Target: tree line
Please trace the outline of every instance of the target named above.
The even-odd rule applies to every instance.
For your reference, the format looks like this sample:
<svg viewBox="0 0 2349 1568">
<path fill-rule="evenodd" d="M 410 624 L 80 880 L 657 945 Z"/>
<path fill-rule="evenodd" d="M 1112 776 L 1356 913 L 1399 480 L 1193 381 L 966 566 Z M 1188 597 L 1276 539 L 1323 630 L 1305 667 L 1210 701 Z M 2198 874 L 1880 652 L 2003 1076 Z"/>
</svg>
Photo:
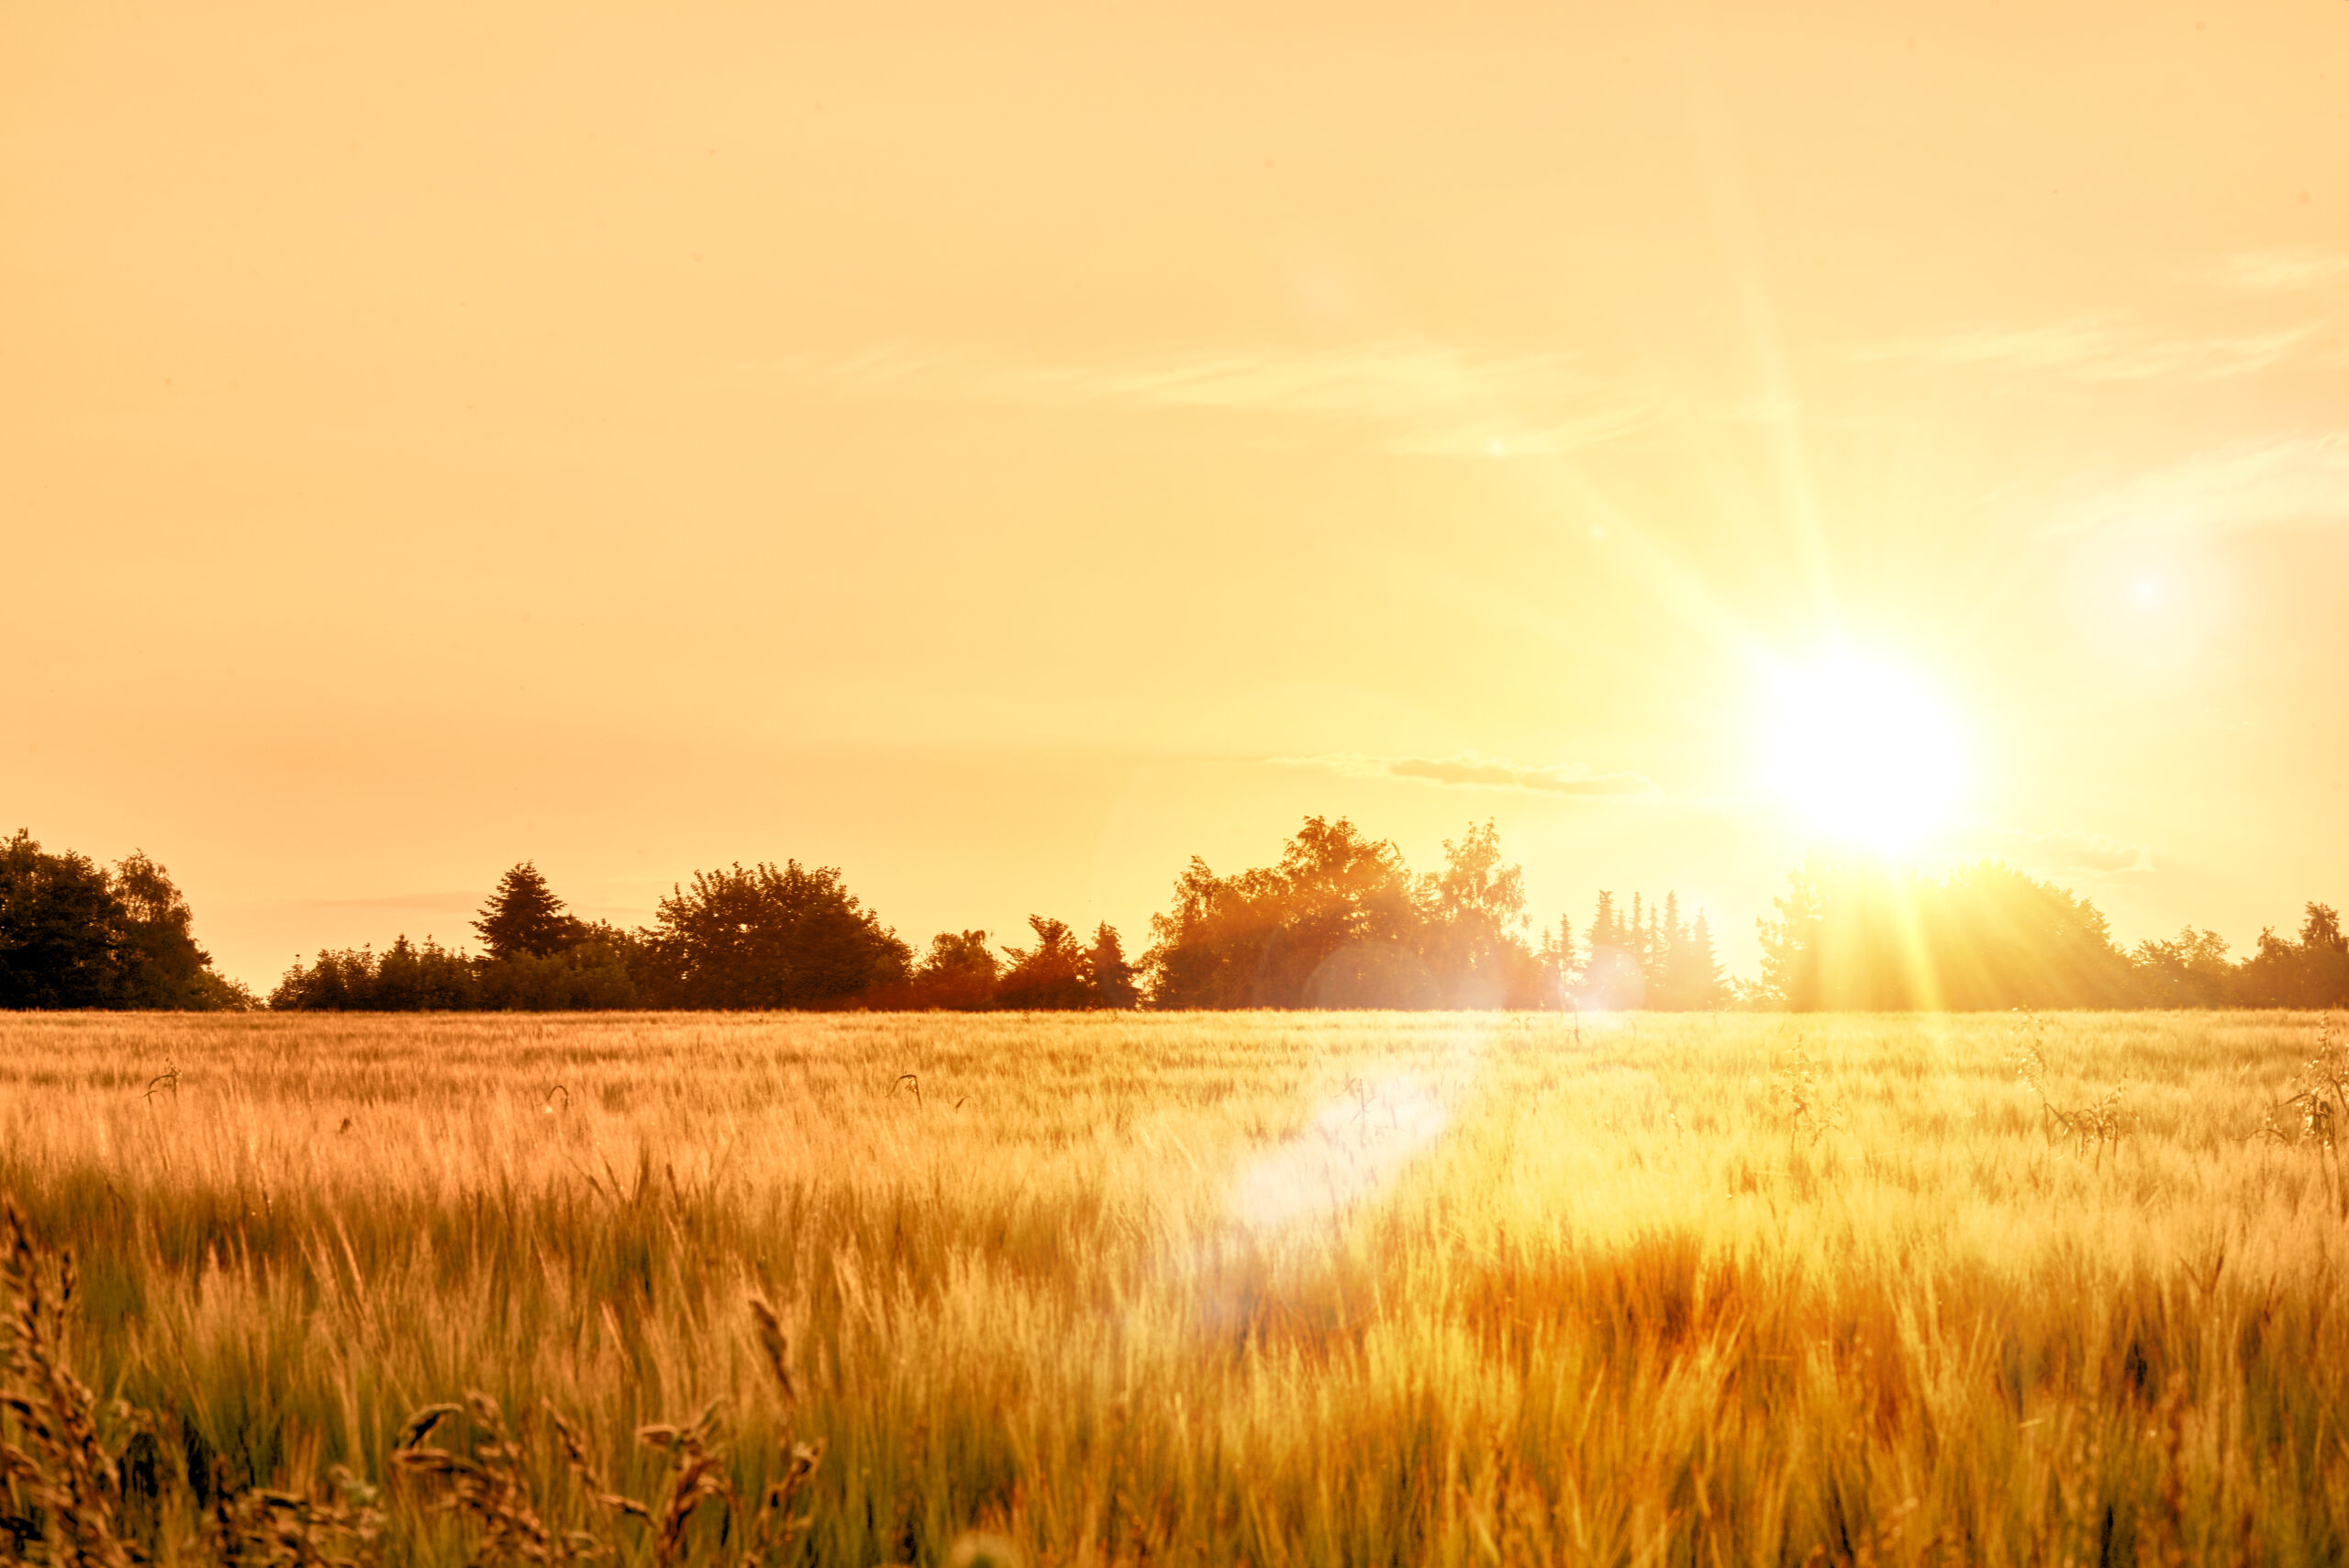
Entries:
<svg viewBox="0 0 2349 1568">
<path fill-rule="evenodd" d="M 508 869 L 472 928 L 484 949 L 480 955 L 400 937 L 388 949 L 327 950 L 290 969 L 268 999 L 273 1008 L 388 1010 L 795 1009 L 848 1006 L 893 1009 L 1063 1008 L 1135 1006 L 1141 998 L 1116 931 L 1104 923 L 1088 945 L 1060 921 L 1031 917 L 1032 945 L 991 948 L 986 930 L 940 933 L 919 957 L 849 893 L 837 868 L 806 868 L 795 861 L 700 873 L 660 902 L 652 925 L 631 930 L 573 917 L 532 862 Z"/>
<path fill-rule="evenodd" d="M 1755 1004 L 1798 1010 L 1976 1010 L 1995 1008 L 2264 1007 L 2314 1009 L 2349 1006 L 2349 949 L 2337 911 L 2319 902 L 2307 903 L 2297 938 L 2266 929 L 2242 961 L 2229 962 L 2227 942 L 2212 931 L 2188 927 L 2174 940 L 2147 940 L 2124 951 L 2112 938 L 2105 917 L 2082 896 L 1997 862 L 1976 862 L 1938 878 L 1872 861 L 1847 862 L 1813 854 L 1790 875 L 1788 891 L 1760 923 L 1762 973 L 1746 995 Z"/>
<path fill-rule="evenodd" d="M 848 891 L 838 868 L 764 863 L 697 873 L 660 901 L 651 924 L 634 929 L 577 918 L 529 861 L 507 871 L 472 926 L 480 951 L 398 937 L 385 949 L 324 950 L 290 968 L 264 1002 L 216 973 L 193 937 L 189 908 L 159 863 L 135 853 L 109 871 L 75 853 L 48 854 L 23 831 L 0 845 L 0 1007 L 139 1007 L 406 1010 L 1310 1008 L 1841 1009 L 2349 1006 L 2349 948 L 2334 909 L 2310 902 L 2296 939 L 2267 930 L 2239 962 L 2207 929 L 2121 951 L 2093 904 L 2054 884 L 1990 862 L 1935 876 L 1873 862 L 1808 857 L 1760 927 L 1763 963 L 1755 981 L 1731 982 L 1719 964 L 1706 912 L 1685 913 L 1675 892 L 1659 900 L 1603 891 L 1579 940 L 1570 918 L 1533 926 L 1519 866 L 1506 862 L 1491 821 L 1444 842 L 1441 869 L 1414 873 L 1392 841 L 1369 838 L 1346 817 L 1307 817 L 1273 864 L 1220 875 L 1194 856 L 1137 956 L 1107 922 L 1086 936 L 1062 920 L 1034 914 L 1019 940 L 999 942 L 985 929 L 939 932 L 918 952 Z"/>
<path fill-rule="evenodd" d="M 1307 817 L 1275 864 L 1220 876 L 1196 857 L 1177 880 L 1172 911 L 1152 917 L 1150 946 L 1130 957 L 1118 929 L 1103 922 L 1088 936 L 1062 919 L 1033 914 L 1019 940 L 998 942 L 984 929 L 939 932 L 918 952 L 861 905 L 835 869 L 765 864 L 698 873 L 659 903 L 652 924 L 631 931 L 573 917 L 532 862 L 507 871 L 473 927 L 484 951 L 478 956 L 401 937 L 387 950 L 326 951 L 289 970 L 269 1000 L 277 1008 L 865 1008 L 888 1009 L 1291 1008 L 1710 1007 L 1731 1000 L 1703 913 L 1684 920 L 1675 895 L 1651 906 L 1634 894 L 1627 915 L 1602 893 L 1585 951 L 1568 921 L 1531 930 L 1520 867 L 1506 862 L 1492 822 L 1445 842 L 1442 869 L 1415 873 L 1392 841 L 1371 839 L 1345 818 Z"/>
</svg>

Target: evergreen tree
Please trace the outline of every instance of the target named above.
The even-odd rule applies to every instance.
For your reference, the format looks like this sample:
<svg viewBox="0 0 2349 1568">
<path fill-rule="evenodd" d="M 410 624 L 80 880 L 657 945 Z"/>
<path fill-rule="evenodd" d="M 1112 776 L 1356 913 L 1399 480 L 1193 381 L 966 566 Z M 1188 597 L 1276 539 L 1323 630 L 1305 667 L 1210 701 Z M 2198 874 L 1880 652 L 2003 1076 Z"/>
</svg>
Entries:
<svg viewBox="0 0 2349 1568">
<path fill-rule="evenodd" d="M 1547 1008 L 1569 1006 L 1580 966 L 1576 961 L 1574 933 L 1570 917 L 1562 915 L 1554 933 L 1545 932 L 1538 957 L 1542 974 L 1541 1004 Z"/>
<path fill-rule="evenodd" d="M 584 924 L 566 914 L 564 903 L 554 895 L 534 862 L 526 861 L 507 870 L 473 928 L 483 939 L 493 959 L 505 960 L 522 954 L 545 957 L 577 944 L 586 934 Z"/>
<path fill-rule="evenodd" d="M 1691 982 L 1691 1006 L 1707 1010 L 1718 1008 L 1728 996 L 1728 983 L 1716 956 L 1705 912 L 1699 908 L 1690 936 L 1687 971 Z"/>
<path fill-rule="evenodd" d="M 1612 892 L 1606 890 L 1599 890 L 1594 917 L 1586 939 L 1587 955 L 1594 957 L 1603 949 L 1623 950 L 1625 944 L 1615 910 Z M 1587 958 L 1584 968 L 1589 969 Z"/>
<path fill-rule="evenodd" d="M 1600 891 L 1593 921 L 1586 939 L 1586 956 L 1574 997 L 1576 1007 L 1612 1012 L 1638 1007 L 1645 995 L 1646 984 L 1641 955 L 1644 936 L 1642 906 L 1636 893 L 1629 922 L 1618 910 L 1611 891 Z"/>
</svg>

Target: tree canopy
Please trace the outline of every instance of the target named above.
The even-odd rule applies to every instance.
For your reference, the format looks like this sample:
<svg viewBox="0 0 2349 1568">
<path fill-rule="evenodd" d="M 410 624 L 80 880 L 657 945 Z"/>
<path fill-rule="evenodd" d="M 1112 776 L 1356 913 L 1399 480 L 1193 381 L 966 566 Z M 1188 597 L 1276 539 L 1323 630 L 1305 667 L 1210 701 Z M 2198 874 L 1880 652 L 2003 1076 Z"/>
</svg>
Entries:
<svg viewBox="0 0 2349 1568">
<path fill-rule="evenodd" d="M 210 958 L 193 938 L 191 908 L 161 864 L 136 851 L 110 872 L 79 852 L 48 853 L 22 828 L 0 844 L 0 1008 L 138 1008 L 209 1010 L 252 1006 L 251 994 L 212 970 Z"/>
<path fill-rule="evenodd" d="M 1776 917 L 1761 922 L 1763 990 L 1767 998 L 1795 1010 L 1876 1010 L 2100 1007 L 2130 1005 L 2141 993 L 2129 959 L 2114 946 L 2105 918 L 2087 900 L 1998 862 L 1976 862 L 1938 878 L 1870 860 L 1842 862 L 1813 854 L 1790 877 L 1789 892 L 1776 901 Z"/>
<path fill-rule="evenodd" d="M 792 860 L 780 868 L 769 863 L 696 873 L 690 887 L 678 887 L 659 904 L 655 926 L 646 936 L 645 982 L 649 999 L 654 1006 L 729 1009 L 805 1007 L 833 1005 L 910 977 L 911 951 L 846 891 L 838 868 L 805 868 Z"/>
<path fill-rule="evenodd" d="M 1153 944 L 1141 960 L 1154 1006 L 1164 1007 L 1487 1007 L 1544 1005 L 1544 969 L 1526 936 L 1521 873 L 1500 861 L 1497 830 L 1489 821 L 1446 843 L 1443 872 L 1414 875 L 1392 841 L 1369 839 L 1346 818 L 1307 817 L 1275 865 L 1220 877 L 1196 856 L 1175 884 L 1173 909 L 1152 918 Z"/>
</svg>

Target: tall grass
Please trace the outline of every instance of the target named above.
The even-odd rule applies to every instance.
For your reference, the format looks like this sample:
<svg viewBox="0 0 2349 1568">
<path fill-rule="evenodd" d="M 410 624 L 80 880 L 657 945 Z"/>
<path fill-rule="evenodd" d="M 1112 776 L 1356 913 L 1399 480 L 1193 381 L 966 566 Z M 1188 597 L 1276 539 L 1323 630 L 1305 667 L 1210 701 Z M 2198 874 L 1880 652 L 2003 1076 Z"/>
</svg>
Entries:
<svg viewBox="0 0 2349 1568">
<path fill-rule="evenodd" d="M 668 1534 L 608 1500 L 667 1496 L 690 1436 L 709 1486 L 755 1501 L 822 1444 L 774 1552 L 822 1562 L 934 1562 L 975 1526 L 1048 1562 L 2336 1562 L 2349 1558 L 2349 1313 L 2341 1270 L 2349 1227 L 2332 1154 L 2299 1110 L 2321 1020 L 2281 1014 L 1930 1018 L 1635 1017 L 1608 1027 L 1544 1016 L 1177 1015 L 0 1018 L 0 1176 L 36 1237 L 79 1257 L 78 1366 L 100 1396 L 156 1412 L 170 1461 L 203 1487 L 332 1496 L 334 1469 L 378 1486 L 383 1549 L 396 1561 L 464 1562 L 486 1539 L 398 1448 L 410 1413 L 473 1390 L 492 1405 L 448 1411 L 458 1456 L 504 1440 L 551 1542 L 576 1530 L 630 1562 L 735 1560 L 743 1544 L 714 1510 Z M 2092 1139 L 2050 1118 L 2094 1110 Z"/>
</svg>

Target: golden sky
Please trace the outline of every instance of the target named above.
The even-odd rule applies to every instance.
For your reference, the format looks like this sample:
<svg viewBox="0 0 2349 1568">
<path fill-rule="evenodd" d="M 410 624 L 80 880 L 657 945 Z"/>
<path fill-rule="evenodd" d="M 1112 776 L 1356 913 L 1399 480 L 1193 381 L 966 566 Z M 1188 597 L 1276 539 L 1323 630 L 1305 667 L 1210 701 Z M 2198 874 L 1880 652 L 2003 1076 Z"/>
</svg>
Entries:
<svg viewBox="0 0 2349 1568">
<path fill-rule="evenodd" d="M 1774 673 L 1840 651 L 1944 710 L 1958 776 L 1925 855 L 1998 854 L 2087 892 L 2130 940 L 2196 920 L 2243 944 L 2313 897 L 2349 901 L 2349 4 L 2032 4 L 938 6 L 12 6 L 0 15 L 0 826 L 110 859 L 141 845 L 172 868 L 227 972 L 266 986 L 299 950 L 462 929 L 500 869 L 530 856 L 584 912 L 640 920 L 674 878 L 740 858 L 830 862 L 906 936 L 1047 914 L 1141 929 L 1191 852 L 1225 870 L 1266 861 L 1305 811 L 1347 812 L 1426 864 L 1469 819 L 1497 817 L 1541 913 L 1586 918 L 1596 888 L 1679 890 L 1750 972 L 1753 923 L 1819 824 L 1770 786 Z"/>
</svg>

